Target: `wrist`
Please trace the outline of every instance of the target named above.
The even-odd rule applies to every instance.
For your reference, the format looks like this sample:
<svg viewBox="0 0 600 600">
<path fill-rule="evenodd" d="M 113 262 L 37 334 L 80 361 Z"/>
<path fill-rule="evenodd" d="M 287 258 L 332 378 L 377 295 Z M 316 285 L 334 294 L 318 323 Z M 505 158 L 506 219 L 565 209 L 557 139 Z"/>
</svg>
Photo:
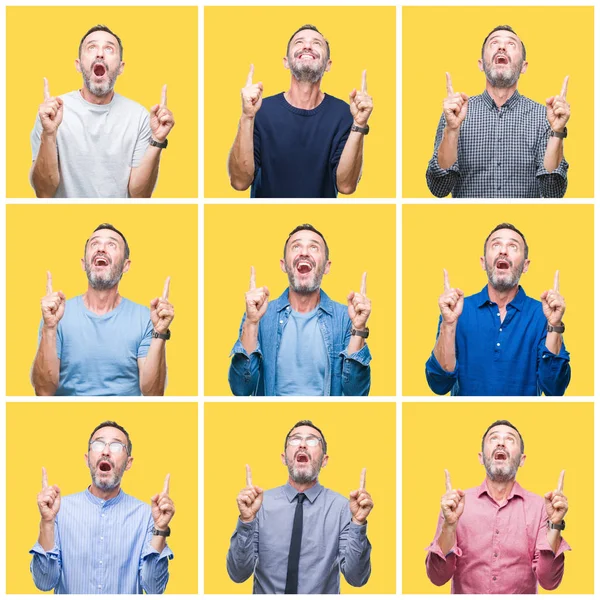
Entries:
<svg viewBox="0 0 600 600">
<path fill-rule="evenodd" d="M 240 123 L 252 123 L 254 120 L 256 115 L 255 114 L 251 115 L 245 114 L 247 113 L 242 113 L 241 120 L 240 118 Z"/>
<path fill-rule="evenodd" d="M 245 519 L 241 514 L 240 517 L 240 521 L 246 524 L 253 522 L 255 518 L 255 516 L 250 517 L 252 518 L 247 518 Z"/>
<path fill-rule="evenodd" d="M 56 335 L 58 324 L 51 326 L 44 323 L 42 326 L 42 333 L 48 335 Z"/>
<path fill-rule="evenodd" d="M 47 142 L 56 143 L 57 135 L 57 129 L 52 132 L 50 132 L 43 130 L 41 134 L 41 140 Z"/>
<path fill-rule="evenodd" d="M 352 519 L 351 519 L 353 523 L 359 526 L 361 526 L 365 525 L 367 521 L 366 519 L 362 520 L 357 519 L 355 516 L 352 516 Z"/>
<path fill-rule="evenodd" d="M 455 332 L 457 327 L 458 318 L 453 322 L 452 323 L 445 321 L 443 318 L 440 328 L 448 332 Z"/>
<path fill-rule="evenodd" d="M 458 521 L 454 523 L 451 524 L 446 521 L 445 520 L 442 526 L 442 532 L 444 532 L 454 534 L 456 531 L 458 523 Z"/>
<path fill-rule="evenodd" d="M 447 124 L 444 130 L 444 136 L 445 136 L 450 139 L 455 138 L 453 139 L 458 139 L 459 135 L 460 127 L 460 123 L 456 128 L 449 126 L 451 125 Z"/>
</svg>

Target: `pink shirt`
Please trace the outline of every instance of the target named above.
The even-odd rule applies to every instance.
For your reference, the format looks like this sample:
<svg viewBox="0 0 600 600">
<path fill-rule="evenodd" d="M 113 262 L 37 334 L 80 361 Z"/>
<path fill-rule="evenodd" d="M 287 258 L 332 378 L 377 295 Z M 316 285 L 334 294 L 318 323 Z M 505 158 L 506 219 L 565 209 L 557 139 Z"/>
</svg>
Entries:
<svg viewBox="0 0 600 600">
<path fill-rule="evenodd" d="M 479 487 L 466 490 L 464 512 L 459 521 L 456 534 L 456 543 L 446 557 L 437 543 L 444 520 L 441 512 L 434 541 L 427 549 L 426 568 L 429 579 L 436 585 L 441 586 L 452 578 L 452 593 L 483 594 L 528 594 L 537 593 L 537 582 L 545 589 L 555 589 L 561 582 L 564 570 L 564 551 L 571 549 L 562 538 L 556 556 L 547 541 L 547 515 L 543 498 L 524 490 L 516 481 L 507 500 L 499 504 L 490 496 L 485 480 Z"/>
</svg>

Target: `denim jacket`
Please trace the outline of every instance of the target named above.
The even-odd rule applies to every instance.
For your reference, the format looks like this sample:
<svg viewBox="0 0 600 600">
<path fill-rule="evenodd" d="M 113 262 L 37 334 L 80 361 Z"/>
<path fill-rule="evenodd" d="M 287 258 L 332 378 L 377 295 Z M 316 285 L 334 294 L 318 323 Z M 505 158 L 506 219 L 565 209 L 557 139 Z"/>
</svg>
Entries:
<svg viewBox="0 0 600 600">
<path fill-rule="evenodd" d="M 257 348 L 249 356 L 241 343 L 240 338 L 245 316 L 242 320 L 239 336 L 231 352 L 231 362 L 228 379 L 233 394 L 237 396 L 275 396 L 277 356 L 281 341 L 282 334 L 291 312 L 287 288 L 280 297 L 269 303 L 267 310 L 259 324 Z M 356 353 L 349 355 L 346 350 L 350 340 L 351 322 L 345 305 L 332 301 L 322 289 L 318 311 L 318 323 L 327 349 L 328 363 L 326 367 L 325 388 L 325 395 L 338 396 L 367 396 L 370 388 L 370 367 L 371 355 L 367 344 Z"/>
</svg>

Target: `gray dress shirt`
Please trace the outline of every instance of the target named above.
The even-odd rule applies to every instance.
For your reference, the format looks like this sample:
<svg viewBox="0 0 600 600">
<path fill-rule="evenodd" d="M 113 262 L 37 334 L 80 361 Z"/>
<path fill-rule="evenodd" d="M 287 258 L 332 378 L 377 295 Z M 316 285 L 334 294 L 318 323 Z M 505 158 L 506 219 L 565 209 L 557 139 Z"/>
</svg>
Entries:
<svg viewBox="0 0 600 600">
<path fill-rule="evenodd" d="M 348 499 L 333 491 L 325 488 L 318 483 L 304 492 L 307 497 L 303 506 L 303 529 L 299 568 L 298 594 L 340 594 L 340 570 L 350 585 L 360 587 L 368 581 L 371 570 L 370 560 L 371 546 L 366 534 L 366 525 L 358 526 L 352 522 Z M 250 523 L 244 523 L 239 519 L 231 540 L 227 560 L 227 568 L 230 578 L 237 583 L 245 581 L 254 573 L 253 594 L 284 594 L 286 580 L 288 557 L 298 492 L 288 482 L 284 486 L 265 491 L 262 505 L 255 519 Z"/>
</svg>

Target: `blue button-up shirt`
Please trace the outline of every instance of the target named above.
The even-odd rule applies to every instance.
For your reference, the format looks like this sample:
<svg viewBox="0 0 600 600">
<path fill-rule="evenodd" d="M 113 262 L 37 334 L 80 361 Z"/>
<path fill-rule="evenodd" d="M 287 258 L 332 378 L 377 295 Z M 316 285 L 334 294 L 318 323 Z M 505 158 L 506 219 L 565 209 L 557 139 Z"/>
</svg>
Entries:
<svg viewBox="0 0 600 600">
<path fill-rule="evenodd" d="M 55 546 L 46 552 L 38 542 L 30 552 L 32 556 L 31 569 L 35 585 L 42 591 L 54 590 L 58 594 L 120 594 L 163 593 L 169 577 L 168 560 L 174 557 L 167 545 L 160 554 L 151 545 L 153 523 L 150 506 L 121 491 L 115 498 L 105 501 L 91 494 L 89 490 L 62 498 L 60 509 L 55 521 Z"/>
<path fill-rule="evenodd" d="M 568 163 L 563 158 L 555 171 L 549 172 L 544 168 L 544 158 L 551 129 L 546 114 L 546 107 L 523 96 L 517 90 L 502 107 L 498 107 L 487 91 L 480 95 L 469 97 L 467 114 L 460 128 L 457 161 L 448 169 L 440 168 L 438 161 L 438 152 L 446 125 L 445 116 L 441 117 L 436 134 L 433 156 L 429 163 L 426 175 L 428 187 L 434 196 L 443 197 L 451 193 L 454 198 L 518 198 L 563 197 L 566 191 Z"/>
<path fill-rule="evenodd" d="M 563 395 L 569 383 L 571 374 L 569 356 L 563 343 L 557 356 L 546 348 L 547 320 L 543 313 L 541 302 L 527 296 L 521 287 L 513 300 L 507 305 L 505 319 L 501 321 L 498 305 L 489 299 L 487 284 L 481 292 L 464 299 L 464 306 L 456 328 L 456 365 L 452 372 L 444 371 L 432 352 L 426 364 L 426 375 L 429 386 L 437 394 L 445 394 L 451 391 L 453 395 L 480 396 L 533 396 L 538 395 L 559 396 Z"/>
<path fill-rule="evenodd" d="M 351 335 L 351 323 L 346 306 L 331 300 L 324 291 L 320 289 L 320 302 L 318 308 L 318 322 L 327 351 L 328 362 L 326 366 L 325 396 L 367 396 L 370 389 L 370 368 L 371 354 L 366 344 L 357 352 L 350 354 L 346 351 Z M 238 338 L 231 353 L 232 358 L 229 373 L 229 383 L 233 394 L 237 396 L 275 396 L 276 385 L 277 356 L 281 342 L 282 333 L 290 316 L 291 310 L 287 288 L 280 297 L 269 303 L 266 313 L 259 322 L 258 344 L 255 350 L 249 356 Z M 245 318 L 244 314 L 239 333 L 240 337 Z"/>
<path fill-rule="evenodd" d="M 298 594 L 340 594 L 340 570 L 350 585 L 361 586 L 368 581 L 371 570 L 370 558 L 371 548 L 366 532 L 367 524 L 360 526 L 352 522 L 348 499 L 337 493 L 322 486 L 318 483 L 305 491 L 306 499 L 303 504 L 303 526 L 299 566 Z M 236 529 L 231 539 L 227 560 L 227 569 L 231 579 L 237 583 L 245 581 L 254 573 L 253 593 L 268 594 L 284 594 L 289 552 L 298 492 L 288 482 L 284 486 L 265 491 L 262 505 L 253 521 L 247 524 L 238 519 Z"/>
</svg>

